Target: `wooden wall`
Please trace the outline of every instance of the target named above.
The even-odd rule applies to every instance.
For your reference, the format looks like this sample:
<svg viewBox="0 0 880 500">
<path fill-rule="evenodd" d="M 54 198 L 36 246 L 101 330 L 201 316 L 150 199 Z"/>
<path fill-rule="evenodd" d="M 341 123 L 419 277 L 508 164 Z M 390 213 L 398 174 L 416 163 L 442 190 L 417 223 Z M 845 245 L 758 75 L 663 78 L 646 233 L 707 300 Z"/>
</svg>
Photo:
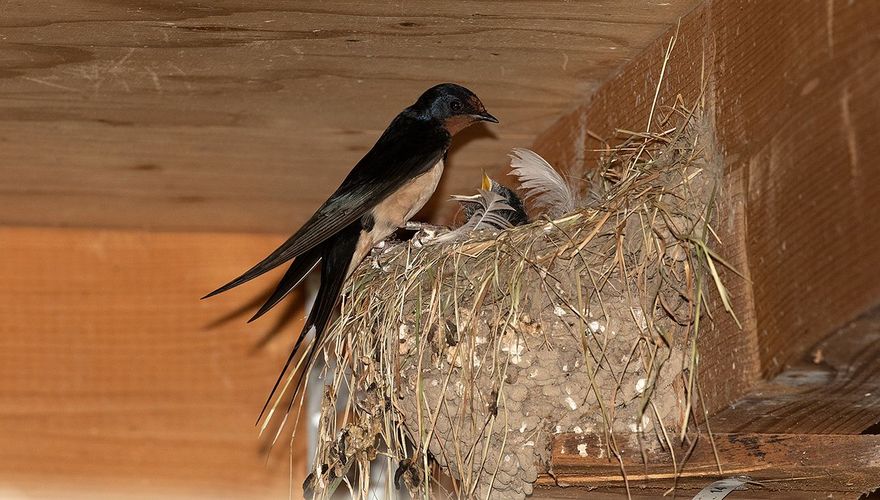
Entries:
<svg viewBox="0 0 880 500">
<path fill-rule="evenodd" d="M 718 478 L 741 473 L 764 483 L 762 489 L 733 493 L 727 498 L 874 498 L 860 495 L 880 487 L 876 466 L 880 457 L 877 435 L 880 404 L 876 375 L 880 370 L 880 329 L 880 163 L 880 2 L 860 1 L 710 0 L 683 18 L 661 90 L 661 106 L 680 96 L 690 104 L 702 95 L 707 104 L 707 157 L 724 169 L 719 250 L 747 279 L 725 274 L 743 329 L 739 330 L 716 306 L 714 329 L 701 337 L 701 389 L 712 414 L 713 446 L 700 439 L 690 460 L 674 478 L 642 464 L 642 449 L 620 451 L 632 459 L 628 483 L 632 492 L 656 499 L 674 485 L 686 497 Z M 536 141 L 536 150 L 576 174 L 593 164 L 603 144 L 594 137 L 613 139 L 615 128 L 643 131 L 672 29 L 577 108 L 557 122 Z M 554 475 L 539 479 L 547 488 L 539 491 L 545 498 L 579 498 L 596 494 L 595 487 L 605 488 L 609 496 L 626 497 L 619 463 L 579 457 L 574 450 L 586 437 L 562 434 L 554 439 Z M 775 454 L 762 443 L 772 443 L 785 453 Z M 591 490 L 558 488 L 559 484 L 577 485 Z M 701 463 L 700 446 L 710 449 Z"/>
<path fill-rule="evenodd" d="M 7 202 L 0 205 L 0 224 L 273 232 L 291 231 L 315 210 L 375 141 L 392 118 L 430 86 L 450 80 L 472 87 L 502 124 L 471 129 L 456 143 L 434 210 L 441 214 L 450 193 L 472 193 L 479 185 L 481 171 L 503 168 L 509 148 L 527 144 L 576 100 L 584 98 L 700 0 L 644 1 L 635 9 L 628 0 L 516 2 L 432 0 L 342 2 L 318 0 L 157 0 L 145 1 L 65 0 L 13 0 L 3 2 L 0 26 L 0 191 Z"/>
<path fill-rule="evenodd" d="M 710 381 L 705 388 L 719 409 L 747 390 L 759 376 L 772 376 L 821 340 L 880 303 L 880 164 L 880 120 L 880 3 L 868 1 L 715 1 L 703 4 L 682 20 L 677 42 L 662 87 L 661 106 L 680 95 L 691 104 L 701 93 L 701 81 L 705 81 L 710 133 L 715 135 L 716 146 L 707 153 L 724 167 L 724 222 L 720 227 L 723 253 L 749 280 L 726 276 L 744 328 L 741 332 L 725 318 L 704 341 L 702 368 Z M 613 140 L 615 128 L 643 130 L 672 30 L 601 88 L 590 99 L 555 124 L 537 140 L 536 148 L 548 158 L 576 172 L 589 167 L 601 145 L 594 136 Z"/>
<path fill-rule="evenodd" d="M 255 324 L 245 325 L 246 316 L 229 314 L 263 292 L 260 285 L 204 302 L 198 297 L 237 274 L 243 265 L 259 258 L 278 238 L 248 234 L 196 234 L 125 231 L 0 228 L 0 397 L 0 493 L 1 497 L 112 498 L 124 497 L 286 498 L 292 480 L 295 496 L 303 479 L 305 446 L 298 442 L 292 464 L 289 441 L 283 439 L 270 456 L 253 423 L 289 349 L 291 335 L 298 330 L 301 319 L 296 313 L 280 332 L 263 343 L 262 339 L 283 316 L 282 310 Z"/>
</svg>

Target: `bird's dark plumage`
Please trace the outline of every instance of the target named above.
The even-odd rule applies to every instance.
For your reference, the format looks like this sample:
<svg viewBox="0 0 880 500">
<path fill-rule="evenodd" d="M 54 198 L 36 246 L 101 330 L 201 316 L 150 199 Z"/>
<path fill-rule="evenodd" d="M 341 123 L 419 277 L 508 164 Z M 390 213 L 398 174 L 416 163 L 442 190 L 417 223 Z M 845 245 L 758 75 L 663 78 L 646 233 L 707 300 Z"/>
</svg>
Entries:
<svg viewBox="0 0 880 500">
<path fill-rule="evenodd" d="M 344 281 L 375 244 L 383 240 L 399 227 L 405 224 L 424 204 L 433 192 L 442 173 L 445 154 L 455 133 L 478 121 L 498 122 L 470 90 L 455 84 L 441 84 L 429 89 L 412 105 L 395 117 L 373 147 L 355 166 L 339 187 L 305 224 L 272 253 L 243 274 L 204 297 L 211 297 L 249 281 L 291 260 L 295 259 L 273 293 L 251 320 L 258 318 L 289 294 L 320 261 L 322 265 L 321 283 L 315 303 L 288 359 L 270 394 L 268 404 L 311 327 L 315 326 L 316 338 L 307 358 L 306 365 L 316 349 L 339 297 Z"/>
</svg>

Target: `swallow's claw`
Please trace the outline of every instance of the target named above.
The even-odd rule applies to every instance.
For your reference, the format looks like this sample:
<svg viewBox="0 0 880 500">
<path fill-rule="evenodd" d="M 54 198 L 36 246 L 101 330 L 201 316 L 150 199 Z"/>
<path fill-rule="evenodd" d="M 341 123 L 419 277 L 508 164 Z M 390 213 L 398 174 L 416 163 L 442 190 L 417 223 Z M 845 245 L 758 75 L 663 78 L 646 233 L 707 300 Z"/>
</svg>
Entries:
<svg viewBox="0 0 880 500">
<path fill-rule="evenodd" d="M 434 226 L 426 226 L 419 230 L 419 232 L 414 235 L 412 240 L 413 242 L 413 247 L 417 248 L 421 248 L 430 244 L 437 236 L 438 228 Z"/>
<path fill-rule="evenodd" d="M 371 250 L 370 256 L 371 262 L 371 267 L 374 269 L 378 269 L 382 271 L 388 271 L 388 266 L 383 265 L 381 257 L 393 249 L 396 245 L 392 242 L 384 240 L 374 246 Z"/>
</svg>

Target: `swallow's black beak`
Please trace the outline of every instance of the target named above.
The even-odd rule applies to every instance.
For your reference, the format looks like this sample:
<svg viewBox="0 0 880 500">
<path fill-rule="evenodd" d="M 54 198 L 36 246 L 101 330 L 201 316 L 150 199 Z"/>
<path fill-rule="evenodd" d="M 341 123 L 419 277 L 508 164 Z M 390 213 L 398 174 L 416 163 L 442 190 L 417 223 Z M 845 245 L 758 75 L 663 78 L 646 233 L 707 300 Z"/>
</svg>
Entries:
<svg viewBox="0 0 880 500">
<path fill-rule="evenodd" d="M 499 123 L 499 120 L 495 117 L 489 113 L 485 111 L 481 112 L 483 113 L 472 115 L 472 116 L 478 120 L 483 121 L 487 121 L 493 123 Z"/>
</svg>

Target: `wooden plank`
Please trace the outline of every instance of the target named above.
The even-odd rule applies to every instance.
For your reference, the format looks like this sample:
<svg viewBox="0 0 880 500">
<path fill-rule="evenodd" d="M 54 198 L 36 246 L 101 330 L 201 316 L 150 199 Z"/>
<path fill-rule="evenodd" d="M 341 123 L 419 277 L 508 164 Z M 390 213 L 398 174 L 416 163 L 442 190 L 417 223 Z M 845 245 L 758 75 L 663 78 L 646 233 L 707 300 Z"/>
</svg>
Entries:
<svg viewBox="0 0 880 500">
<path fill-rule="evenodd" d="M 534 148 L 552 163 L 566 170 L 576 177 L 584 177 L 584 172 L 595 165 L 605 144 L 596 138 L 603 138 L 613 145 L 617 129 L 645 130 L 655 90 L 661 82 L 657 109 L 671 105 L 679 95 L 689 106 L 696 102 L 702 92 L 701 77 L 704 67 L 712 69 L 715 59 L 714 45 L 708 42 L 711 38 L 711 10 L 703 4 L 682 20 L 678 30 L 678 39 L 665 70 L 662 63 L 669 42 L 676 30 L 665 33 L 639 57 L 606 83 L 586 102 L 560 120 L 537 139 Z M 718 207 L 724 221 L 715 228 L 723 244 L 718 250 L 728 262 L 746 276 L 745 281 L 722 267 L 720 272 L 745 333 L 739 332 L 735 322 L 725 313 L 720 303 L 712 303 L 715 321 L 703 326 L 700 333 L 700 369 L 703 381 L 701 389 L 708 411 L 713 412 L 740 398 L 759 378 L 755 320 L 746 242 L 746 190 L 744 177 L 738 172 L 728 170 L 723 177 Z M 703 139 L 707 159 L 722 170 L 725 159 L 723 151 L 712 146 L 714 133 L 711 116 L 723 110 L 713 108 L 713 101 L 708 99 L 706 112 L 708 120 Z"/>
<path fill-rule="evenodd" d="M 633 487 L 628 495 L 625 488 L 600 488 L 540 486 L 535 488 L 533 494 L 528 498 L 544 500 L 582 499 L 599 500 L 655 500 L 659 498 L 664 498 L 664 490 L 649 488 Z M 824 491 L 785 491 L 765 490 L 754 485 L 745 490 L 731 492 L 724 500 L 815 500 L 844 499 L 854 500 L 865 498 L 857 493 L 847 495 L 840 492 Z M 678 488 L 674 498 L 692 499 L 701 489 Z M 672 498 L 671 494 L 665 497 Z M 712 483 L 707 481 L 707 485 Z"/>
<path fill-rule="evenodd" d="M 745 331 L 739 333 L 729 321 L 703 337 L 701 371 L 710 412 L 738 399 L 760 375 L 772 376 L 811 346 L 880 303 L 880 267 L 872 265 L 880 251 L 880 205 L 871 201 L 880 197 L 879 142 L 870 139 L 878 134 L 880 75 L 880 2 L 801 2 L 796 8 L 784 0 L 754 1 L 713 1 L 704 3 L 682 21 L 677 45 L 667 68 L 659 105 L 669 104 L 679 93 L 689 103 L 699 95 L 701 76 L 709 83 L 705 96 L 717 145 L 710 153 L 725 169 L 723 208 L 724 222 L 719 228 L 723 255 L 747 276 L 749 282 L 726 276 Z M 666 41 L 659 40 L 590 99 L 554 125 L 535 142 L 538 151 L 577 175 L 595 159 L 600 144 L 589 133 L 612 140 L 615 128 L 643 129 L 652 103 L 653 90 L 659 78 Z"/>
<path fill-rule="evenodd" d="M 731 476 L 746 476 L 761 483 L 767 491 L 830 491 L 859 493 L 880 487 L 880 436 L 768 434 L 735 433 L 729 434 L 717 433 L 714 438 L 723 473 L 719 474 L 714 452 L 708 439 L 700 439 L 683 467 L 676 482 L 671 455 L 662 451 L 645 451 L 646 462 L 637 446 L 622 450 L 621 454 L 630 488 L 668 489 L 675 485 L 684 489 L 700 489 L 715 480 Z M 597 436 L 588 435 L 562 434 L 553 440 L 550 475 L 539 478 L 540 483 L 546 485 L 603 487 L 622 486 L 624 482 L 620 464 L 614 459 L 609 460 L 605 446 Z M 685 455 L 687 449 L 677 449 L 678 460 Z"/>
<path fill-rule="evenodd" d="M 0 228 L 0 394 L 0 496 L 86 498 L 216 497 L 286 498 L 291 481 L 296 498 L 304 476 L 304 440 L 298 441 L 291 463 L 285 438 L 269 457 L 253 423 L 298 329 L 301 313 L 293 316 L 280 333 L 261 345 L 261 337 L 285 316 L 280 310 L 267 320 L 246 327 L 244 322 L 254 307 L 229 316 L 268 284 L 205 302 L 198 298 L 263 255 L 280 237 L 233 234 L 187 234 L 86 230 Z"/>
<path fill-rule="evenodd" d="M 748 248 L 759 332 L 758 341 L 764 374 L 776 373 L 794 356 L 880 302 L 880 269 L 871 263 L 880 253 L 880 206 L 875 201 L 880 194 L 879 142 L 872 139 L 878 132 L 880 73 L 880 2 L 808 2 L 803 9 L 791 9 L 788 2 L 735 5 L 729 2 L 717 2 L 717 25 L 721 31 L 717 57 L 726 62 L 718 67 L 718 105 L 737 103 L 729 113 L 718 113 L 717 127 L 730 170 L 745 169 L 747 190 Z M 732 25 L 736 19 L 765 19 L 738 32 Z M 767 46 L 766 52 L 747 50 L 750 41 Z M 789 18 L 782 29 L 769 19 Z"/>
<path fill-rule="evenodd" d="M 508 148 L 528 143 L 575 100 L 587 95 L 624 63 L 636 55 L 699 0 L 646 1 L 635 8 L 627 0 L 597 0 L 580 4 L 563 1 L 514 3 L 418 0 L 402 3 L 244 0 L 131 2 L 14 0 L 3 3 L 0 19 L 0 166 L 1 224 L 166 228 L 193 230 L 289 231 L 307 218 L 379 136 L 391 118 L 432 84 L 452 80 L 472 87 L 503 122 L 497 127 L 470 130 L 458 143 L 433 209 L 442 213 L 450 192 L 474 192 L 482 170 L 505 166 Z"/>
<path fill-rule="evenodd" d="M 724 432 L 794 433 L 815 434 L 880 434 L 875 428 L 880 422 L 880 309 L 877 309 L 812 347 L 804 357 L 771 380 L 761 382 L 744 397 L 711 418 L 713 430 Z"/>
</svg>

